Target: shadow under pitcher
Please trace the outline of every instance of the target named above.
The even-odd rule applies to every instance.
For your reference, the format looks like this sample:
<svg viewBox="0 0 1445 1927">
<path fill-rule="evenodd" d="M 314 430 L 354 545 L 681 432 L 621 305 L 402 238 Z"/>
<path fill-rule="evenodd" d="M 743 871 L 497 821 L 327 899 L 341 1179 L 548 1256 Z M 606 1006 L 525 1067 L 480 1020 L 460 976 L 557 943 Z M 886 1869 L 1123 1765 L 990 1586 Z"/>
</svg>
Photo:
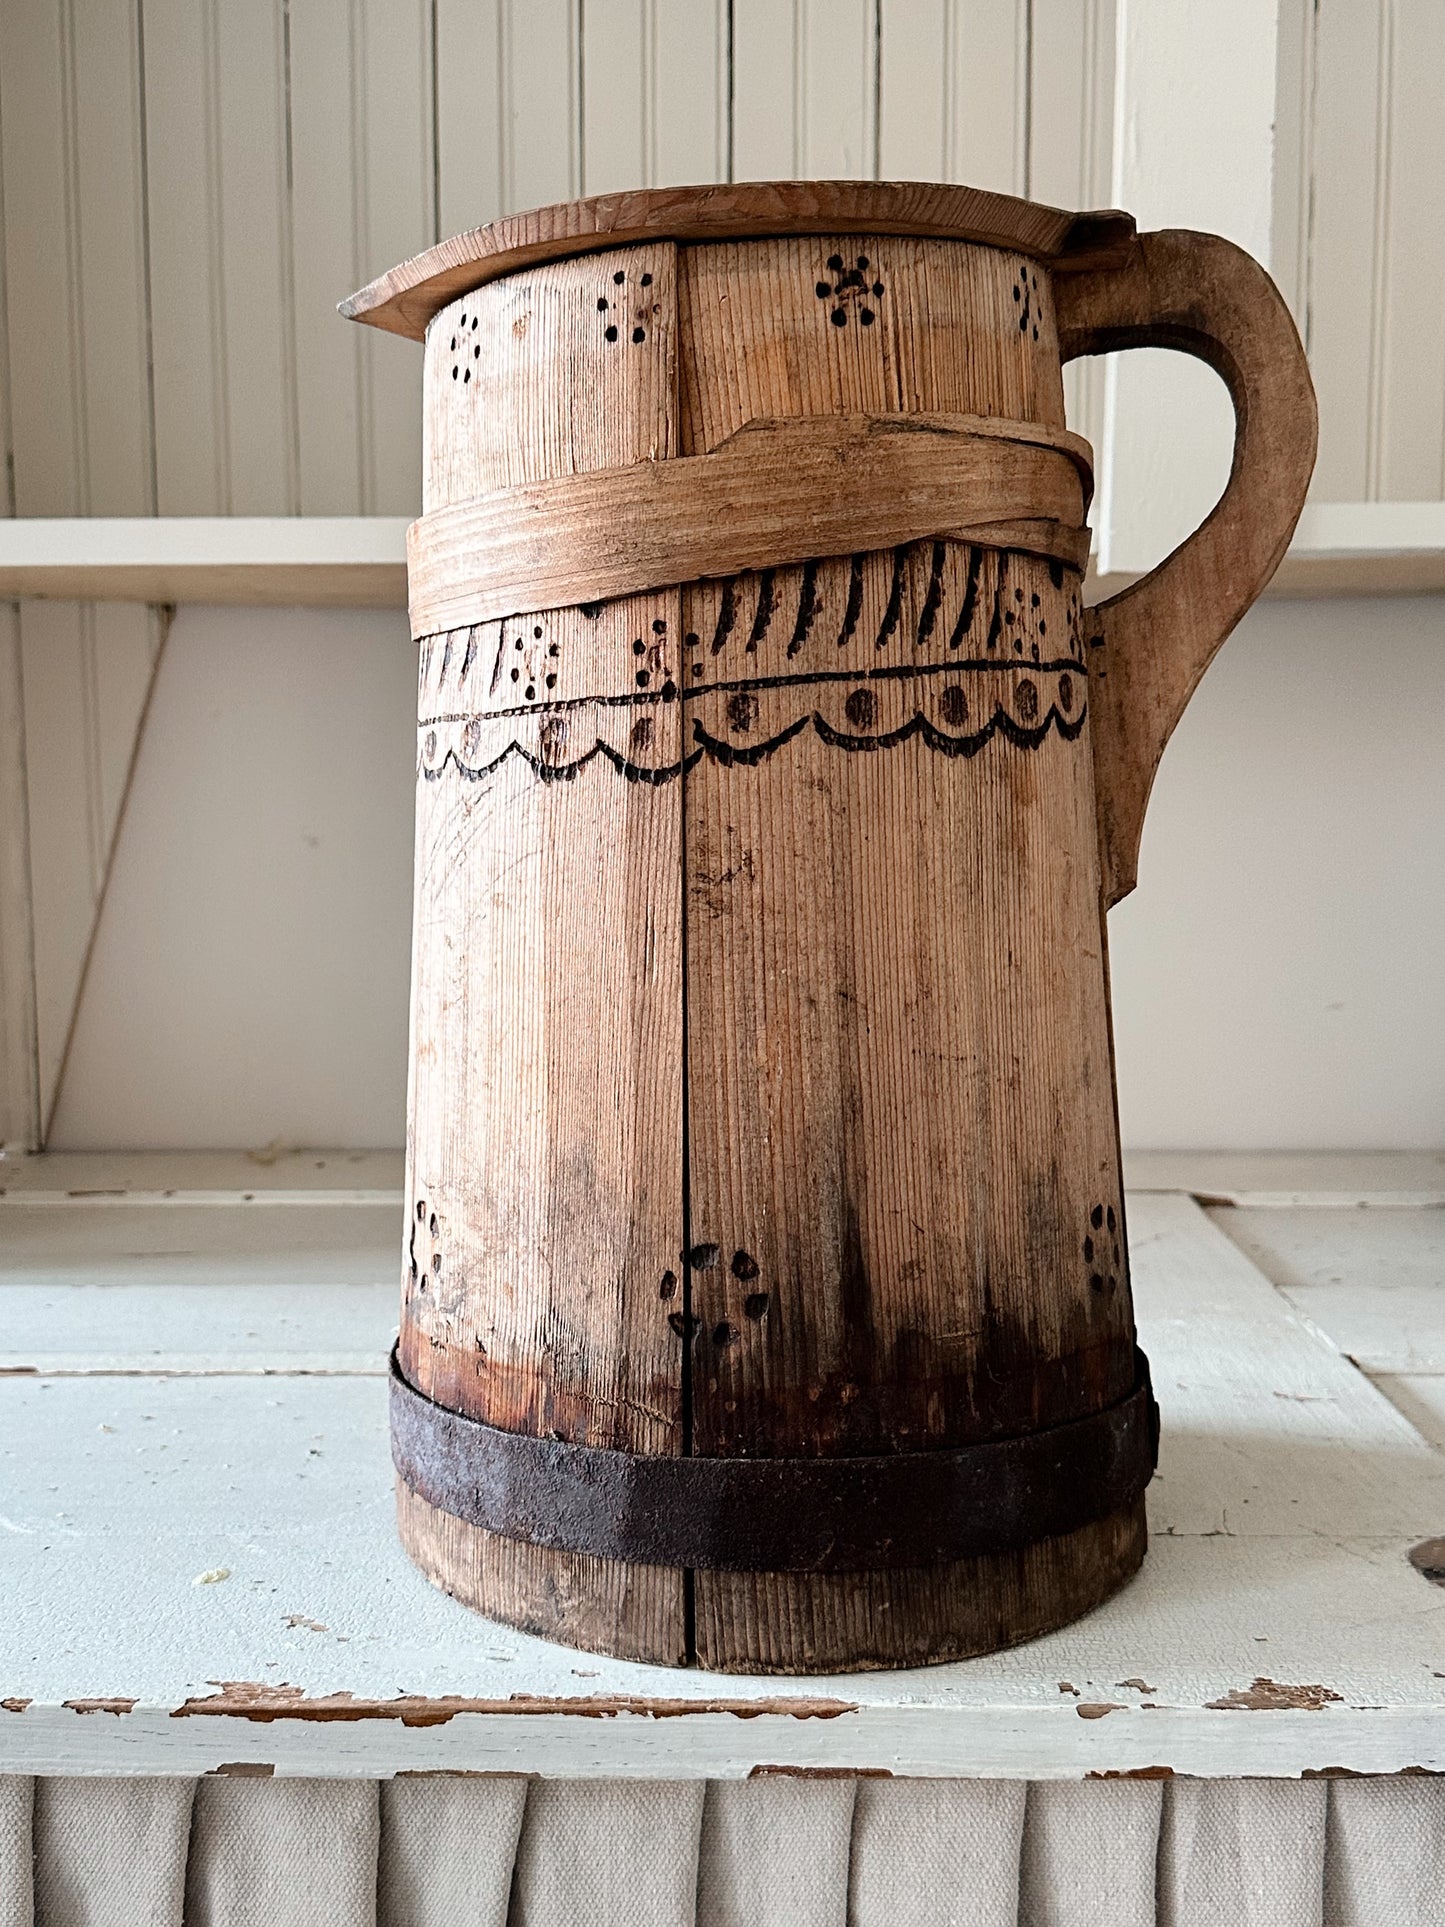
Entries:
<svg viewBox="0 0 1445 1927">
<path fill-rule="evenodd" d="M 1131 1310 L 1113 1075 L 1104 912 L 1132 887 L 1145 800 L 1163 746 L 1212 654 L 1267 582 L 1292 533 L 1314 460 L 1315 402 L 1295 327 L 1266 273 L 1227 241 L 950 186 L 786 182 L 620 194 L 509 218 L 431 249 L 344 304 L 346 314 L 425 342 L 424 514 L 409 533 L 410 620 L 421 660 L 404 1308 L 390 1391 L 402 1537 L 421 1569 L 458 1599 L 516 1627 L 627 1658 L 745 1672 L 831 1672 L 952 1660 L 1037 1636 L 1102 1602 L 1140 1565 L 1158 1422 Z M 1237 414 L 1231 480 L 1207 522 L 1148 577 L 1097 608 L 1082 602 L 1092 452 L 1065 428 L 1061 368 L 1070 358 L 1145 344 L 1185 350 L 1222 374 Z"/>
</svg>

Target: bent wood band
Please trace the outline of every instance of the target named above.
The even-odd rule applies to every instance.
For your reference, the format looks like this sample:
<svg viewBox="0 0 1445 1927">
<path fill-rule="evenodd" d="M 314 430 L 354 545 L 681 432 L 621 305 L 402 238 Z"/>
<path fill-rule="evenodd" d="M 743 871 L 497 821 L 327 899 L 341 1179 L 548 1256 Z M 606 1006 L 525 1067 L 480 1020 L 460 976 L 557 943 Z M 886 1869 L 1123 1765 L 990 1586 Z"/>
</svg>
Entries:
<svg viewBox="0 0 1445 1927">
<path fill-rule="evenodd" d="M 1130 1301 L 1107 984 L 1105 910 L 1132 887 L 1145 803 L 1162 748 L 1213 653 L 1268 580 L 1292 533 L 1314 460 L 1314 400 L 1295 327 L 1264 270 L 1224 240 L 946 186 L 786 182 L 618 195 L 516 216 L 445 243 L 382 277 L 343 311 L 425 343 L 424 514 L 409 535 L 410 602 L 420 670 L 408 1197 L 392 1408 L 400 1531 L 417 1564 L 457 1599 L 525 1630 L 626 1657 L 743 1672 L 917 1665 L 996 1649 L 1060 1625 L 1108 1597 L 1140 1565 L 1158 1429 Z M 1219 371 L 1236 407 L 1234 469 L 1209 520 L 1152 574 L 1098 607 L 1083 600 L 1092 457 L 1065 425 L 1061 370 L 1069 359 L 1142 344 L 1181 348 Z"/>
</svg>

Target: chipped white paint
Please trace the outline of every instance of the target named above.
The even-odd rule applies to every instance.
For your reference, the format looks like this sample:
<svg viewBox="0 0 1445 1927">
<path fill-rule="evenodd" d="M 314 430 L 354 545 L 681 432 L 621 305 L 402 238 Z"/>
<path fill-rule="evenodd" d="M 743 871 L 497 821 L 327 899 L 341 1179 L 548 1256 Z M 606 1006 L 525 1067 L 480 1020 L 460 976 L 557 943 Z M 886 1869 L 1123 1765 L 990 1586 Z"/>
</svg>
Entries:
<svg viewBox="0 0 1445 1927">
<path fill-rule="evenodd" d="M 1371 1374 L 1445 1374 L 1445 1208 L 1352 1211 L 1298 1205 L 1280 1209 L 1219 1208 L 1209 1214 L 1302 1313 L 1353 1361 Z"/>
<path fill-rule="evenodd" d="M 392 1529 L 383 1383 L 364 1377 L 23 1377 L 0 1381 L 0 1477 L 10 1531 L 0 1532 L 0 1699 L 31 1704 L 0 1716 L 0 1772 L 195 1773 L 235 1760 L 269 1764 L 284 1773 L 375 1776 L 410 1770 L 520 1770 L 572 1776 L 733 1777 L 766 1765 L 1040 1778 L 1156 1770 L 1213 1775 L 1445 1769 L 1445 1595 L 1410 1569 L 1404 1553 L 1445 1519 L 1445 1462 L 1361 1375 L 1318 1336 L 1187 1197 L 1134 1194 L 1128 1201 L 1140 1319 L 1164 1414 L 1164 1459 L 1151 1498 L 1154 1543 L 1140 1578 L 1087 1620 L 1017 1651 L 923 1672 L 790 1681 L 739 1679 L 645 1668 L 588 1656 L 491 1626 L 428 1588 L 400 1553 Z M 298 1278 L 314 1261 L 306 1210 L 116 1204 L 72 1212 L 122 1240 L 168 1214 L 221 1251 L 227 1227 L 289 1226 Z M 358 1290 L 329 1319 L 328 1344 L 365 1350 L 381 1337 L 379 1313 Z M 376 1208 L 352 1206 L 354 1247 L 377 1240 Z M 251 1682 L 260 1703 L 216 1697 L 223 1681 Z M 1275 1711 L 1245 1711 L 1230 1695 L 1283 1700 Z M 224 1567 L 227 1583 L 197 1587 L 195 1575 Z M 94 1254 L 94 1280 L 115 1273 Z"/>
</svg>

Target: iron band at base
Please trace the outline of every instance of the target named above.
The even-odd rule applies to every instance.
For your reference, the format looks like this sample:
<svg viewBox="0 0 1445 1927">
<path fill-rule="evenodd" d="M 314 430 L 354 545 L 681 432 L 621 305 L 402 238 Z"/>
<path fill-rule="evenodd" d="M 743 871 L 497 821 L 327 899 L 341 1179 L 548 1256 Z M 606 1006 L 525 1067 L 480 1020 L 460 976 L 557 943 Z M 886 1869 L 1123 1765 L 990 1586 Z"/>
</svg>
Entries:
<svg viewBox="0 0 1445 1927">
<path fill-rule="evenodd" d="M 1145 1490 L 1157 1463 L 1158 1415 L 1144 1354 L 1136 1349 L 1136 1384 L 1126 1398 L 1099 1412 L 1043 1431 L 955 1448 L 862 1457 L 756 1458 L 643 1455 L 508 1432 L 438 1405 L 409 1385 L 392 1354 L 390 1392 L 393 1461 L 402 1480 L 427 1503 L 486 1531 L 554 1549 L 663 1567 L 744 1572 L 844 1572 L 930 1566 L 1017 1549 L 1076 1530 L 1127 1506 Z"/>
</svg>

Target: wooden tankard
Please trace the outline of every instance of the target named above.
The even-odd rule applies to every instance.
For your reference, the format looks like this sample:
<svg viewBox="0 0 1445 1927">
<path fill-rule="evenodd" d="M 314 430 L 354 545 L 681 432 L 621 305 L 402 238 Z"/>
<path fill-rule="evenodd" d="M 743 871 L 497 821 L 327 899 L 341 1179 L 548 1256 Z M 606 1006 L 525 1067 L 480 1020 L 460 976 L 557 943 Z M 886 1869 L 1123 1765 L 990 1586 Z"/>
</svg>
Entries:
<svg viewBox="0 0 1445 1927">
<path fill-rule="evenodd" d="M 993 1649 L 1059 1625 L 1102 1600 L 1139 1566 L 1157 1423 L 1131 1314 L 1113 1082 L 1104 911 L 1129 889 L 1155 764 L 1201 672 L 1284 553 L 1314 459 L 1314 399 L 1294 325 L 1265 272 L 1226 241 L 939 185 L 773 184 L 617 195 L 508 219 L 435 248 L 352 299 L 347 313 L 425 341 L 425 512 L 410 534 L 411 623 L 421 651 L 405 1304 L 391 1390 L 402 1536 L 421 1568 L 456 1597 L 514 1625 L 619 1655 L 730 1670 L 811 1671 L 924 1663 Z M 1102 607 L 1083 605 L 1091 452 L 1065 429 L 1060 368 L 1070 357 L 1148 343 L 1185 349 L 1223 374 L 1238 417 L 1232 478 L 1207 523 L 1151 575 Z"/>
</svg>

